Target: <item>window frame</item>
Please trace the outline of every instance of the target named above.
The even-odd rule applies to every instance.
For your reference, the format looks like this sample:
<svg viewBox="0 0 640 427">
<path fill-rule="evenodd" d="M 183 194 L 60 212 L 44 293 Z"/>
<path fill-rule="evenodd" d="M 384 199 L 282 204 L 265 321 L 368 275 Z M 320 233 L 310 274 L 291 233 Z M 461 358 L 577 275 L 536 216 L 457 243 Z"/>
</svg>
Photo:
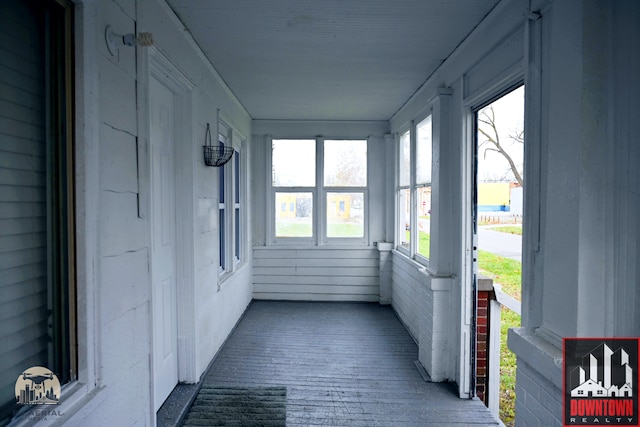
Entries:
<svg viewBox="0 0 640 427">
<path fill-rule="evenodd" d="M 234 266 L 241 262 L 243 259 L 243 249 L 242 240 L 244 236 L 242 224 L 242 219 L 244 203 L 243 202 L 242 179 L 243 174 L 242 165 L 243 157 L 237 147 L 234 150 L 232 170 L 233 180 L 233 192 L 232 196 L 233 200 L 233 239 L 234 243 L 233 248 L 233 262 Z"/>
<path fill-rule="evenodd" d="M 345 138 L 319 136 L 315 138 L 303 137 L 279 137 L 267 136 L 267 169 L 268 177 L 266 185 L 269 198 L 267 202 L 267 245 L 292 245 L 309 246 L 336 245 L 342 246 L 355 245 L 369 245 L 369 204 L 370 138 L 366 137 L 360 138 L 351 137 Z M 272 169 L 273 165 L 273 141 L 282 140 L 310 140 L 315 139 L 315 186 L 277 186 L 273 185 Z M 367 157 L 366 185 L 362 187 L 342 186 L 324 186 L 324 142 L 333 140 L 348 141 L 364 141 L 366 145 Z M 328 193 L 363 193 L 363 237 L 327 237 L 327 204 L 326 200 Z M 306 193 L 312 193 L 312 237 L 277 237 L 276 232 L 276 193 Z"/>
<path fill-rule="evenodd" d="M 414 125 L 412 121 L 409 126 L 403 129 L 397 133 L 396 154 L 396 183 L 395 194 L 396 204 L 395 235 L 396 249 L 405 255 L 412 257 L 413 252 L 412 248 L 413 242 L 412 230 L 415 228 L 412 222 L 412 215 L 411 215 L 414 196 L 412 190 L 412 180 L 414 177 L 412 164 L 414 160 L 413 134 Z M 406 184 L 401 182 L 401 176 L 403 172 L 401 165 L 403 153 L 402 152 L 402 139 L 407 133 L 409 137 L 409 182 Z M 403 199 L 400 193 L 408 191 L 409 195 L 409 238 L 408 247 L 399 243 L 403 241 L 403 233 L 406 233 L 406 216 L 402 213 L 406 200 L 403 204 Z M 400 220 L 405 217 L 404 221 Z"/>
<path fill-rule="evenodd" d="M 228 229 L 227 212 L 227 200 L 229 192 L 227 188 L 229 186 L 228 169 L 225 165 L 218 167 L 218 226 L 219 254 L 219 265 L 218 267 L 219 275 L 224 275 L 227 271 L 229 264 L 227 246 Z M 226 125 L 219 123 L 218 140 L 219 145 L 225 146 L 231 142 L 231 131 Z"/>
<path fill-rule="evenodd" d="M 318 219 L 322 221 L 321 233 L 319 235 L 322 244 L 351 245 L 364 245 L 368 244 L 369 238 L 368 234 L 369 224 L 368 191 L 370 181 L 369 174 L 369 138 L 330 138 L 318 138 L 318 145 L 321 145 L 321 153 L 316 153 L 317 162 L 316 169 L 322 168 L 317 187 L 321 189 L 322 205 L 322 216 Z M 365 186 L 325 186 L 324 172 L 325 164 L 325 141 L 364 141 L 367 155 L 366 161 Z M 329 237 L 327 234 L 328 229 L 327 198 L 329 193 L 363 193 L 363 235 L 360 237 Z"/>
<path fill-rule="evenodd" d="M 418 251 L 419 247 L 418 222 L 418 189 L 429 186 L 433 189 L 435 179 L 438 179 L 433 174 L 434 113 L 431 105 L 425 112 L 402 128 L 396 134 L 396 160 L 395 189 L 394 194 L 396 207 L 394 224 L 395 234 L 395 249 L 402 254 L 425 266 L 429 266 L 430 260 Z M 418 161 L 417 154 L 417 126 L 431 116 L 431 167 L 432 175 L 430 184 L 417 182 L 417 165 Z M 404 227 L 401 223 L 402 214 L 401 191 L 409 191 L 409 238 L 408 247 L 400 244 Z M 409 168 L 409 184 L 401 183 L 401 172 L 402 147 L 401 140 L 408 132 L 409 136 L 410 157 Z M 430 243 L 429 254 L 431 254 L 431 241 Z"/>
<path fill-rule="evenodd" d="M 218 240 L 219 245 L 218 290 L 220 290 L 223 282 L 236 271 L 244 265 L 246 258 L 246 244 L 242 244 L 246 234 L 246 214 L 245 210 L 246 202 L 246 155 L 245 157 L 246 138 L 233 127 L 228 125 L 223 119 L 218 119 L 218 143 L 234 148 L 234 153 L 230 161 L 218 168 Z M 220 200 L 223 194 L 225 199 Z"/>
<path fill-rule="evenodd" d="M 419 189 L 429 187 L 430 189 L 430 199 L 432 194 L 434 176 L 433 175 L 433 115 L 430 109 L 428 114 L 421 119 L 416 121 L 415 130 L 415 138 L 414 173 L 415 175 L 413 192 L 415 197 L 415 202 L 412 208 L 412 216 L 415 212 L 416 233 L 420 232 L 418 225 L 419 219 L 419 199 L 418 195 Z M 430 119 L 431 138 L 430 139 L 431 146 L 430 147 L 431 177 L 428 183 L 418 181 L 418 149 L 419 145 L 418 134 L 418 126 L 428 119 Z M 425 265 L 429 265 L 429 260 L 431 252 L 431 242 L 429 242 L 429 258 L 419 252 L 419 236 L 416 236 L 415 243 L 415 252 L 413 258 Z M 431 229 L 429 229 L 429 235 L 431 235 Z M 432 205 L 432 201 L 430 200 L 430 207 Z"/>
<path fill-rule="evenodd" d="M 268 204 L 268 212 L 270 241 L 275 244 L 304 245 L 314 245 L 318 234 L 318 217 L 316 212 L 318 204 L 318 192 L 317 192 L 319 173 L 318 168 L 318 157 L 319 153 L 318 138 L 268 138 L 267 151 L 268 165 L 267 170 L 269 175 L 266 181 L 269 188 L 268 193 L 270 197 Z M 273 142 L 279 140 L 287 140 L 314 141 L 315 161 L 315 186 L 276 186 L 273 182 Z M 311 193 L 312 205 L 312 216 L 311 223 L 312 231 L 311 236 L 305 236 L 295 237 L 285 236 L 277 237 L 276 222 L 276 195 L 279 193 Z"/>
</svg>

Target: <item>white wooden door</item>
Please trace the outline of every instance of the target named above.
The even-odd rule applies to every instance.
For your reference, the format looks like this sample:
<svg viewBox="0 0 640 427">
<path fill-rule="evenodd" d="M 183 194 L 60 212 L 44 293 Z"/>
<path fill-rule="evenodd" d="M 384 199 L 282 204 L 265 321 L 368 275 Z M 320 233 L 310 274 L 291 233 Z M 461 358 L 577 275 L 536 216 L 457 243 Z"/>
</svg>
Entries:
<svg viewBox="0 0 640 427">
<path fill-rule="evenodd" d="M 149 103 L 151 119 L 150 128 L 151 166 L 151 221 L 153 316 L 154 404 L 156 412 L 178 382 L 177 351 L 176 272 L 176 223 L 174 148 L 175 96 L 171 91 L 154 78 L 150 78 L 150 86 Z"/>
</svg>

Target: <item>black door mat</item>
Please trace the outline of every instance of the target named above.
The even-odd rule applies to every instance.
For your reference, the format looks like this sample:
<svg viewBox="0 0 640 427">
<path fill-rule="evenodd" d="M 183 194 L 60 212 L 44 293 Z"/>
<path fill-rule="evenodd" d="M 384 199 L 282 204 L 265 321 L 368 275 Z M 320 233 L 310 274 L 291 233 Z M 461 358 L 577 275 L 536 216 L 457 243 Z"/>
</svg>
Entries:
<svg viewBox="0 0 640 427">
<path fill-rule="evenodd" d="M 273 427 L 286 425 L 286 410 L 287 392 L 286 387 L 223 387 L 204 384 L 189 411 L 183 426 L 236 426 L 249 427 L 258 426 Z"/>
</svg>

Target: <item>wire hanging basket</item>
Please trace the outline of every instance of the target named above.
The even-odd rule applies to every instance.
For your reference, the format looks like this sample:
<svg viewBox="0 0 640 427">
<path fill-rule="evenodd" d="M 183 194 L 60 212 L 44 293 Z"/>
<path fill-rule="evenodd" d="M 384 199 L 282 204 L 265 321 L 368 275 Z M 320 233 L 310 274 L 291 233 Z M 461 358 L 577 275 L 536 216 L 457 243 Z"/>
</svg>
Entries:
<svg viewBox="0 0 640 427">
<path fill-rule="evenodd" d="M 234 153 L 234 148 L 230 146 L 226 146 L 223 144 L 213 145 L 209 123 L 206 125 L 205 144 L 203 147 L 204 161 L 207 166 L 220 167 L 230 161 Z"/>
</svg>

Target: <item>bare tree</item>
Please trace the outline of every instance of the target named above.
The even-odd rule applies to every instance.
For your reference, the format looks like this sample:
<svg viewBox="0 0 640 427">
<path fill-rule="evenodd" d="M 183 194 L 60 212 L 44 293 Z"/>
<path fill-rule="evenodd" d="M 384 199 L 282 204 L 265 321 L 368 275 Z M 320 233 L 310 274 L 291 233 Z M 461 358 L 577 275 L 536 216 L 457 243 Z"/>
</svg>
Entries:
<svg viewBox="0 0 640 427">
<path fill-rule="evenodd" d="M 478 147 L 484 147 L 484 153 L 485 159 L 487 151 L 493 151 L 501 154 L 507 161 L 513 175 L 520 186 L 523 186 L 523 177 L 509 153 L 505 149 L 500 137 L 496 124 L 495 113 L 491 105 L 481 110 L 478 114 L 478 122 L 486 126 L 478 125 L 478 131 L 486 138 L 481 142 L 479 142 Z M 509 139 L 513 142 L 520 143 L 524 142 L 524 130 L 518 130 L 509 135 Z"/>
</svg>

